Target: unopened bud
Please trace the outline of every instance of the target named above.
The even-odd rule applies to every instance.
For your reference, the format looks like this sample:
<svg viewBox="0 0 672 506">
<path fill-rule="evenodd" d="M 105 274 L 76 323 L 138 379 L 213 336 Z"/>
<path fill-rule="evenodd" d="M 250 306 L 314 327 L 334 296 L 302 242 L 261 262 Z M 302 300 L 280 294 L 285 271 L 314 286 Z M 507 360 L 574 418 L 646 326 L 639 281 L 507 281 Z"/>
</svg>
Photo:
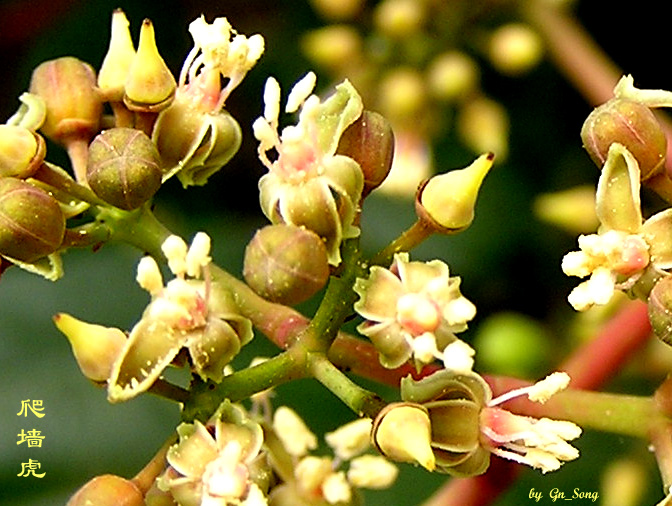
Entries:
<svg viewBox="0 0 672 506">
<path fill-rule="evenodd" d="M 119 329 L 106 327 L 81 321 L 65 313 L 60 313 L 55 315 L 53 319 L 56 326 L 68 339 L 78 365 L 84 376 L 96 382 L 104 382 L 109 378 L 112 366 L 117 358 L 126 342 L 126 335 Z"/>
<path fill-rule="evenodd" d="M 662 341 L 669 345 L 672 345 L 672 277 L 667 276 L 656 283 L 650 294 L 648 301 L 648 314 L 652 329 L 655 335 Z"/>
<path fill-rule="evenodd" d="M 98 131 L 100 119 L 103 111 L 102 100 L 99 93 L 96 89 L 96 77 L 93 68 L 89 65 L 73 57 L 63 57 L 40 64 L 33 72 L 30 85 L 30 92 L 39 96 L 45 101 L 47 112 L 45 121 L 41 128 L 44 135 L 58 142 L 64 143 L 70 138 L 80 138 L 89 139 Z"/>
<path fill-rule="evenodd" d="M 90 145 L 88 155 L 87 180 L 91 188 L 98 197 L 111 204 L 122 209 L 129 210 L 137 208 L 150 199 L 160 187 L 162 174 L 159 155 L 150 138 L 141 131 L 129 128 L 113 128 L 100 133 Z"/>
<path fill-rule="evenodd" d="M 246 248 L 244 264 L 244 276 L 246 281 L 255 292 L 269 300 L 286 304 L 296 304 L 309 298 L 324 286 L 329 276 L 329 269 L 326 248 L 323 240 L 312 231 L 291 225 L 278 224 L 267 226 L 259 230 Z"/>
<path fill-rule="evenodd" d="M 324 17 L 331 20 L 338 20 L 352 18 L 360 11 L 364 3 L 363 0 L 311 0 L 311 3 L 316 10 Z"/>
<path fill-rule="evenodd" d="M 492 166 L 494 158 L 493 153 L 488 153 L 481 156 L 464 169 L 450 171 L 433 177 L 419 188 L 416 200 L 416 211 L 421 218 L 440 231 L 451 232 L 462 230 L 470 225 L 474 218 L 474 211 L 477 198 L 482 182 Z"/>
<path fill-rule="evenodd" d="M 102 63 L 98 76 L 98 86 L 107 101 L 119 101 L 123 99 L 125 83 L 132 63 L 135 56 L 135 50 L 129 29 L 129 23 L 122 9 L 116 9 L 113 13 L 111 27 L 111 36 L 108 51 Z"/>
<path fill-rule="evenodd" d="M 22 180 L 11 178 L 0 178 L 0 254 L 13 259 L 29 263 L 55 252 L 61 245 L 65 231 L 65 219 L 62 211 L 57 201 L 45 191 Z"/>
<path fill-rule="evenodd" d="M 371 111 L 365 110 L 359 118 L 344 131 L 339 141 L 337 153 L 347 156 L 358 162 L 364 175 L 364 184 L 363 197 L 384 182 L 391 169 L 394 151 L 394 134 L 388 121 L 381 115 Z"/>
<path fill-rule="evenodd" d="M 467 96 L 476 88 L 479 80 L 479 68 L 475 61 L 465 53 L 458 51 L 452 51 L 441 54 L 431 61 L 428 70 L 428 85 L 433 96 L 441 100 L 449 101 L 458 100 Z"/>
<path fill-rule="evenodd" d="M 145 19 L 141 28 L 138 49 L 133 59 L 125 85 L 124 103 L 129 109 L 144 112 L 157 112 L 168 106 L 173 100 L 176 88 L 176 81 L 159 53 L 156 43 L 154 29 L 152 23 L 149 19 Z"/>
<path fill-rule="evenodd" d="M 458 134 L 466 145 L 475 152 L 480 153 L 489 151 L 495 153 L 500 161 L 508 155 L 508 143 L 509 121 L 507 113 L 503 106 L 495 101 L 484 97 L 480 97 L 469 101 L 462 106 L 458 114 L 457 125 Z"/>
<path fill-rule="evenodd" d="M 425 103 L 426 97 L 426 87 L 422 75 L 416 70 L 412 68 L 400 67 L 390 71 L 382 78 L 379 91 L 379 100 L 381 109 L 386 116 L 393 120 L 407 121 L 417 115 Z"/>
<path fill-rule="evenodd" d="M 386 35 L 393 38 L 405 38 L 413 34 L 419 30 L 424 22 L 426 14 L 424 4 L 415 0 L 385 0 L 376 6 L 373 19 L 376 28 Z"/>
<path fill-rule="evenodd" d="M 431 446 L 432 430 L 429 416 L 426 409 L 419 404 L 407 403 L 392 403 L 385 407 L 375 419 L 372 432 L 372 440 L 377 449 L 385 456 L 395 461 L 416 463 L 421 465 L 429 471 L 433 471 L 435 467 L 435 457 Z"/>
<path fill-rule="evenodd" d="M 584 123 L 581 132 L 581 137 L 585 148 L 593 161 L 601 168 L 606 160 L 610 146 L 614 143 L 619 143 L 626 147 L 634 156 L 639 165 L 641 173 L 641 180 L 645 180 L 657 174 L 662 167 L 665 161 L 667 146 L 666 138 L 660 124 L 651 110 L 647 106 L 631 100 L 620 98 L 614 98 L 593 110 Z"/>
<path fill-rule="evenodd" d="M 41 165 L 44 159 L 46 152 L 46 145 L 44 140 L 40 135 L 35 133 L 24 127 L 8 125 L 0 125 L 0 177 L 9 177 L 26 178 L 32 175 Z"/>
<path fill-rule="evenodd" d="M 138 488 L 133 482 L 118 476 L 108 474 L 95 477 L 83 486 L 71 497 L 66 506 L 142 506 L 145 504 L 142 492 Z"/>
<path fill-rule="evenodd" d="M 494 31 L 490 39 L 488 51 L 491 62 L 502 73 L 515 76 L 525 73 L 536 65 L 541 59 L 543 52 L 543 46 L 539 35 L 527 25 L 520 23 L 512 23 L 500 27 Z"/>
<path fill-rule="evenodd" d="M 362 48 L 362 41 L 360 36 L 353 27 L 344 25 L 332 25 L 309 32 L 302 40 L 302 47 L 303 51 L 313 62 L 331 69 L 341 69 L 351 65 L 357 61 L 361 54 Z"/>
</svg>

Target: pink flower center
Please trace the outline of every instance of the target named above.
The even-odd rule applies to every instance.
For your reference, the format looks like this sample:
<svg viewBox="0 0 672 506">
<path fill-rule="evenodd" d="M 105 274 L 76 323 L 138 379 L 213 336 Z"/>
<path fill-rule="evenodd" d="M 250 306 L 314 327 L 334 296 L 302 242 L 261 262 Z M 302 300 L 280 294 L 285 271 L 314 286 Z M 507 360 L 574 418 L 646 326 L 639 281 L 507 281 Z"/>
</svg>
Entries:
<svg viewBox="0 0 672 506">
<path fill-rule="evenodd" d="M 428 332 L 433 332 L 438 327 L 441 320 L 441 315 L 438 307 L 434 301 L 424 295 L 412 293 L 401 296 L 397 302 L 397 320 L 401 326 L 415 336 Z"/>
</svg>

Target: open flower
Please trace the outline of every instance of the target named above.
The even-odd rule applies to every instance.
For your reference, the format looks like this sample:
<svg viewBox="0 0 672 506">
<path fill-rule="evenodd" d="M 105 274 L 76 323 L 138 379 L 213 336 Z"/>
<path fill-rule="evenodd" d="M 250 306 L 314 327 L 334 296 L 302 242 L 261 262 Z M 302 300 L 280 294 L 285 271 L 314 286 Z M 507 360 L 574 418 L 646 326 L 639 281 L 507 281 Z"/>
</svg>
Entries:
<svg viewBox="0 0 672 506">
<path fill-rule="evenodd" d="M 233 117 L 223 109 L 226 100 L 234 88 L 238 86 L 246 74 L 256 63 L 264 51 L 264 39 L 259 33 L 248 37 L 236 32 L 225 18 L 216 18 L 210 25 L 202 15 L 190 24 L 189 29 L 194 41 L 194 46 L 186 58 L 181 71 L 174 102 L 158 116 L 152 137 L 167 168 L 163 181 L 176 174 L 184 186 L 205 184 L 210 176 L 227 163 L 240 147 L 241 139 L 240 127 Z M 222 88 L 222 79 L 227 83 Z"/>
<path fill-rule="evenodd" d="M 531 386 L 515 390 L 493 399 L 490 386 L 476 373 L 458 374 L 448 370 L 440 370 L 418 381 L 408 376 L 401 381 L 402 402 L 390 405 L 380 413 L 374 424 L 373 440 L 383 454 L 393 459 L 419 463 L 428 469 L 459 476 L 472 476 L 484 473 L 488 467 L 491 454 L 537 468 L 544 472 L 556 470 L 566 461 L 579 457 L 579 451 L 567 442 L 581 435 L 581 429 L 571 422 L 546 418 L 538 419 L 514 414 L 497 406 L 515 397 L 527 395 L 530 401 L 543 403 L 555 393 L 568 385 L 568 374 L 557 372 Z M 413 438 L 405 436 L 413 434 Z"/>
<path fill-rule="evenodd" d="M 348 80 L 336 86 L 336 92 L 322 103 L 316 95 L 311 94 L 315 85 L 316 75 L 311 72 L 299 81 L 290 92 L 285 110 L 291 114 L 301 108 L 298 124 L 285 127 L 279 135 L 280 86 L 272 76 L 267 80 L 264 93 L 265 113 L 253 123 L 254 135 L 260 142 L 258 150 L 261 161 L 270 171 L 259 180 L 260 202 L 264 214 L 274 223 L 285 223 L 307 227 L 326 241 L 329 262 L 333 265 L 340 263 L 340 244 L 343 239 L 356 237 L 360 230 L 353 224 L 363 189 L 364 177 L 359 164 L 349 156 L 335 154 L 342 134 L 362 113 L 362 100 Z M 277 153 L 277 158 L 271 162 L 267 154 L 273 148 Z"/>
<path fill-rule="evenodd" d="M 236 313 L 233 303 L 221 293 L 216 291 L 208 276 L 210 238 L 204 233 L 197 233 L 189 249 L 183 240 L 176 236 L 171 236 L 161 245 L 170 269 L 177 276 L 164 286 L 158 266 L 152 257 L 144 257 L 139 264 L 137 279 L 140 285 L 152 295 L 152 300 L 145 310 L 142 318 L 133 328 L 125 345 L 113 367 L 108 384 L 108 397 L 112 402 L 127 400 L 148 389 L 183 348 L 188 348 L 194 371 L 205 379 L 222 380 L 224 367 L 252 337 L 251 322 Z"/>
<path fill-rule="evenodd" d="M 167 459 L 170 466 L 157 481 L 158 489 L 169 492 L 177 503 L 183 506 L 267 506 L 264 490 L 266 486 L 265 479 L 270 471 L 267 467 L 265 454 L 261 451 L 263 440 L 262 428 L 246 416 L 242 409 L 226 402 L 205 426 L 197 420 L 192 424 L 183 423 L 178 428 L 179 442 L 168 450 Z"/>
<path fill-rule="evenodd" d="M 448 354 L 443 354 L 449 345 L 457 340 L 455 333 L 466 330 L 468 322 L 475 316 L 476 307 L 459 292 L 460 277 L 450 277 L 448 265 L 439 260 L 425 262 L 409 261 L 408 253 L 395 254 L 391 269 L 374 266 L 368 279 L 358 279 L 353 289 L 361 296 L 354 309 L 367 320 L 358 326 L 358 331 L 369 338 L 379 352 L 381 365 L 388 368 L 397 368 L 413 357 L 416 367 L 421 367 L 437 358 L 443 360 L 448 367 L 452 364 L 459 364 L 459 369 L 470 369 L 472 350 L 466 343 L 451 347 Z M 460 354 L 460 358 L 456 361 L 454 353 Z"/>
<path fill-rule="evenodd" d="M 643 222 L 640 203 L 640 170 L 637 160 L 622 144 L 612 143 L 598 183 L 596 205 L 600 226 L 597 234 L 579 236 L 579 250 L 566 254 L 562 262 L 562 268 L 566 275 L 590 278 L 581 283 L 570 293 L 568 300 L 576 310 L 583 311 L 595 304 L 607 304 L 617 289 L 627 291 L 633 296 L 646 298 L 657 280 L 666 275 L 666 270 L 672 268 L 672 208 L 661 212 Z"/>
</svg>

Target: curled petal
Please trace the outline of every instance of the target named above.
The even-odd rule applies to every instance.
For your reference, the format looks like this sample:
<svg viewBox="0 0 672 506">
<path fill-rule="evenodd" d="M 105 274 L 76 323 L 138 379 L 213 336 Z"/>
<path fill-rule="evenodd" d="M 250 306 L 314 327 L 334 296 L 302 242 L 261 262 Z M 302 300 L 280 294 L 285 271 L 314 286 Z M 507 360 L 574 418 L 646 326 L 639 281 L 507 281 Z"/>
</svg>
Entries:
<svg viewBox="0 0 672 506">
<path fill-rule="evenodd" d="M 618 143 L 612 143 L 598 183 L 596 206 L 597 215 L 604 229 L 624 231 L 631 233 L 637 233 L 642 225 L 642 220 L 640 198 L 640 171 L 638 163 L 631 153 L 622 145 Z"/>
<path fill-rule="evenodd" d="M 119 357 L 113 367 L 108 386 L 108 399 L 112 402 L 125 401 L 147 390 L 176 356 L 191 334 L 177 330 L 164 321 L 146 318 L 141 320 L 133 329 Z"/>
<path fill-rule="evenodd" d="M 354 288 L 355 292 L 360 296 L 360 300 L 356 303 L 354 307 L 357 312 L 366 319 L 377 322 L 381 322 L 388 319 L 394 319 L 396 316 L 396 304 L 389 303 L 400 298 L 404 294 L 400 279 L 387 269 L 382 268 L 377 266 L 373 266 L 370 271 L 370 275 L 367 280 L 359 278 L 356 282 Z"/>
</svg>

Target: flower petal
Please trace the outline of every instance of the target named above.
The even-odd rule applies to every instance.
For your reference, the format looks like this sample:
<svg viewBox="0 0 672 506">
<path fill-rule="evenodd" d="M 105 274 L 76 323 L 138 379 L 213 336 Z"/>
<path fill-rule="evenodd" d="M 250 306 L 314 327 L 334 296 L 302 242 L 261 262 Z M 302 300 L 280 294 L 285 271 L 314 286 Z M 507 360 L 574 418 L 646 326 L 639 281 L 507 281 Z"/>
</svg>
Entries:
<svg viewBox="0 0 672 506">
<path fill-rule="evenodd" d="M 396 319 L 397 301 L 403 294 L 403 288 L 398 277 L 387 269 L 377 266 L 373 266 L 370 271 L 370 275 L 368 279 L 358 278 L 354 286 L 354 291 L 360 296 L 360 300 L 355 303 L 354 308 L 361 316 L 368 320 L 378 322 Z"/>
<path fill-rule="evenodd" d="M 672 209 L 666 209 L 648 219 L 642 227 L 641 233 L 650 247 L 649 251 L 651 262 L 661 269 L 668 269 L 672 267 Z"/>
<path fill-rule="evenodd" d="M 317 141 L 323 154 L 326 155 L 333 155 L 336 151 L 341 136 L 344 130 L 351 124 L 359 118 L 363 110 L 363 106 L 361 98 L 353 86 L 348 80 L 344 80 L 343 82 L 336 86 L 336 92 L 319 105 L 316 118 L 318 138 Z"/>
<path fill-rule="evenodd" d="M 618 230 L 636 234 L 642 225 L 642 220 L 640 198 L 640 171 L 637 161 L 629 151 L 622 145 L 614 142 L 610 147 L 607 159 L 603 167 L 597 188 L 596 207 L 597 215 L 603 227 L 608 230 Z"/>
<path fill-rule="evenodd" d="M 191 333 L 178 331 L 162 320 L 142 318 L 132 330 L 123 350 L 113 366 L 108 386 L 108 399 L 112 402 L 125 401 L 147 390 L 160 375 L 182 348 L 189 337 Z"/>
</svg>

